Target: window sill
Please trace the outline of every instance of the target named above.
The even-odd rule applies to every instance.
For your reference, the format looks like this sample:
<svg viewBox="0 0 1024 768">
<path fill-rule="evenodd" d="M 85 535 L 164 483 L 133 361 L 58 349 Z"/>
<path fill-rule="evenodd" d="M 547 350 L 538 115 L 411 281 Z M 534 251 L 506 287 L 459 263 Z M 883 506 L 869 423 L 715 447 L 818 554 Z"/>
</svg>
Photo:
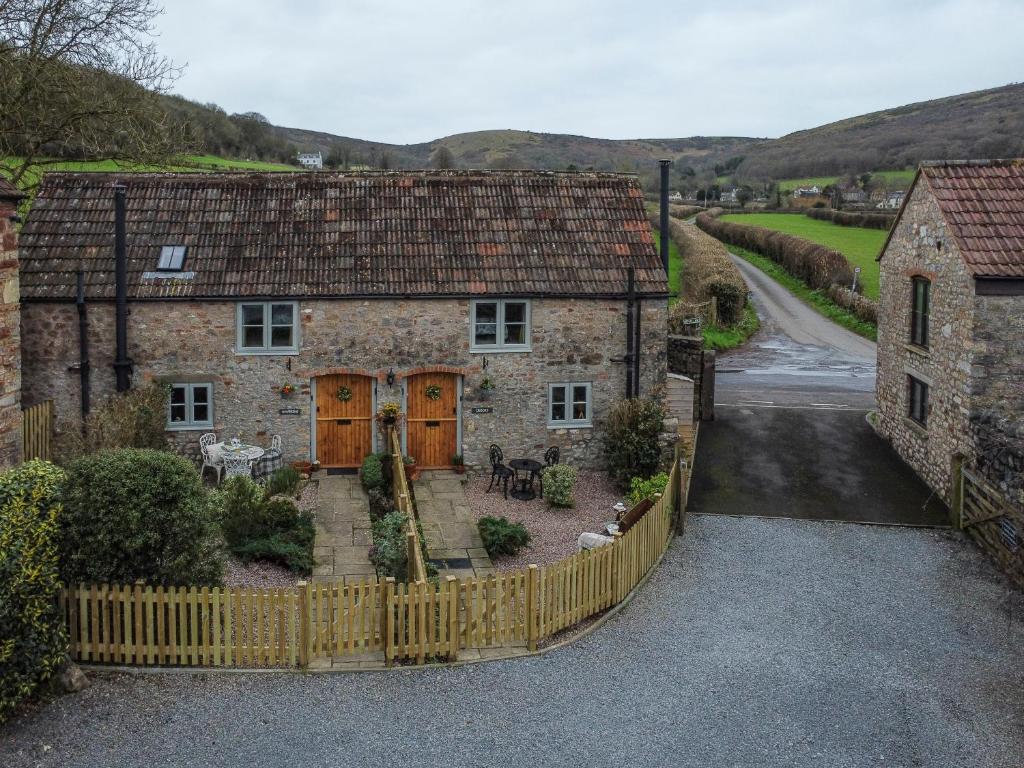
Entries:
<svg viewBox="0 0 1024 768">
<path fill-rule="evenodd" d="M 298 348 L 283 348 L 270 350 L 260 349 L 249 350 L 241 349 L 235 351 L 235 356 L 293 356 L 299 354 Z"/>
<path fill-rule="evenodd" d="M 521 347 L 523 346 L 507 347 L 498 346 L 490 347 L 483 347 L 471 346 L 469 350 L 471 354 L 513 353 L 528 353 L 533 351 L 531 346 Z"/>
<path fill-rule="evenodd" d="M 589 429 L 593 428 L 593 422 L 574 422 L 552 423 L 549 422 L 546 427 L 550 430 L 565 429 Z"/>
<path fill-rule="evenodd" d="M 905 426 L 916 436 L 923 439 L 929 437 L 927 428 L 909 417 L 905 416 L 902 419 Z"/>
<path fill-rule="evenodd" d="M 905 350 L 923 358 L 930 358 L 930 347 L 924 347 L 911 343 L 907 343 L 903 345 Z"/>
<path fill-rule="evenodd" d="M 202 425 L 177 425 L 171 426 L 169 425 L 165 427 L 165 431 L 172 432 L 204 431 L 212 431 L 214 428 L 212 423 L 208 424 Z"/>
</svg>

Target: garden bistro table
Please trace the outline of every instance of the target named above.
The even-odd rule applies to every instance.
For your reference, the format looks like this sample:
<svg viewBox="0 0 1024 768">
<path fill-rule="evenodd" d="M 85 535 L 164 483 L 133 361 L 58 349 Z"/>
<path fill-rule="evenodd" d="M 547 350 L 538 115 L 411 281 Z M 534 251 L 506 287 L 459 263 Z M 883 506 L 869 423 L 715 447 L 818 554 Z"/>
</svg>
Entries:
<svg viewBox="0 0 1024 768">
<path fill-rule="evenodd" d="M 509 466 L 514 472 L 512 496 L 516 499 L 526 501 L 533 500 L 536 496 L 533 485 L 544 465 L 537 461 L 530 459 L 513 459 L 509 461 Z"/>
<path fill-rule="evenodd" d="M 239 476 L 251 476 L 253 463 L 262 457 L 265 453 L 264 449 L 258 446 L 243 444 L 234 445 L 230 443 L 220 443 L 213 447 L 220 448 L 220 452 L 225 468 L 225 476 L 229 478 Z"/>
</svg>

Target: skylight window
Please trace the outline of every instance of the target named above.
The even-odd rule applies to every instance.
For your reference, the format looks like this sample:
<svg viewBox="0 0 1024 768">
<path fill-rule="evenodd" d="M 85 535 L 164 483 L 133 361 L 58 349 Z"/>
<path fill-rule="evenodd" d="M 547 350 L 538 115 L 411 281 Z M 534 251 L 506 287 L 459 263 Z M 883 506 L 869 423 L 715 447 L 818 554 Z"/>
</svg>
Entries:
<svg viewBox="0 0 1024 768">
<path fill-rule="evenodd" d="M 182 271 L 186 251 L 186 246 L 162 246 L 158 266 L 159 271 Z"/>
</svg>

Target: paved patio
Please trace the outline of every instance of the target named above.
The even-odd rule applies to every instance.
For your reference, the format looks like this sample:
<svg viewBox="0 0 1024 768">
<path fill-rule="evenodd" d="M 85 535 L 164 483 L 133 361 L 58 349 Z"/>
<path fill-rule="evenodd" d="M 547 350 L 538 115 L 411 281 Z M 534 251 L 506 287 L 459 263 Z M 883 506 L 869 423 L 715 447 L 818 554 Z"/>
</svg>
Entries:
<svg viewBox="0 0 1024 768">
<path fill-rule="evenodd" d="M 471 577 L 491 574 L 495 571 L 480 538 L 475 519 L 465 493 L 462 476 L 450 471 L 425 471 L 414 484 L 413 488 L 428 550 L 428 558 L 436 563 L 441 576 Z"/>
<path fill-rule="evenodd" d="M 319 478 L 319 490 L 314 557 L 317 563 L 313 572 L 313 581 L 332 581 L 344 578 L 373 576 L 376 570 L 368 558 L 368 548 L 372 542 L 368 500 L 356 475 L 323 475 Z"/>
</svg>

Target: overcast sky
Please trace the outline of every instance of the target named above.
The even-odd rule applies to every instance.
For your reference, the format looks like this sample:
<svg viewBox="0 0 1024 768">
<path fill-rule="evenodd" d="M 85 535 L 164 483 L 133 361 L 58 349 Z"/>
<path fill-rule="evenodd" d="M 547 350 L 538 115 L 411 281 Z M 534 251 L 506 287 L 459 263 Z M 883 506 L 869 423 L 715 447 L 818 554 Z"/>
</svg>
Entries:
<svg viewBox="0 0 1024 768">
<path fill-rule="evenodd" d="M 378 141 L 414 143 L 472 130 L 509 128 L 613 138 L 707 135 L 775 136 L 883 108 L 1024 80 L 1024 0 L 732 0 L 728 2 L 553 0 L 165 0 L 166 12 L 158 21 L 160 50 L 187 69 L 172 90 L 196 101 L 216 102 L 230 112 L 259 111 L 274 123 Z"/>
</svg>

